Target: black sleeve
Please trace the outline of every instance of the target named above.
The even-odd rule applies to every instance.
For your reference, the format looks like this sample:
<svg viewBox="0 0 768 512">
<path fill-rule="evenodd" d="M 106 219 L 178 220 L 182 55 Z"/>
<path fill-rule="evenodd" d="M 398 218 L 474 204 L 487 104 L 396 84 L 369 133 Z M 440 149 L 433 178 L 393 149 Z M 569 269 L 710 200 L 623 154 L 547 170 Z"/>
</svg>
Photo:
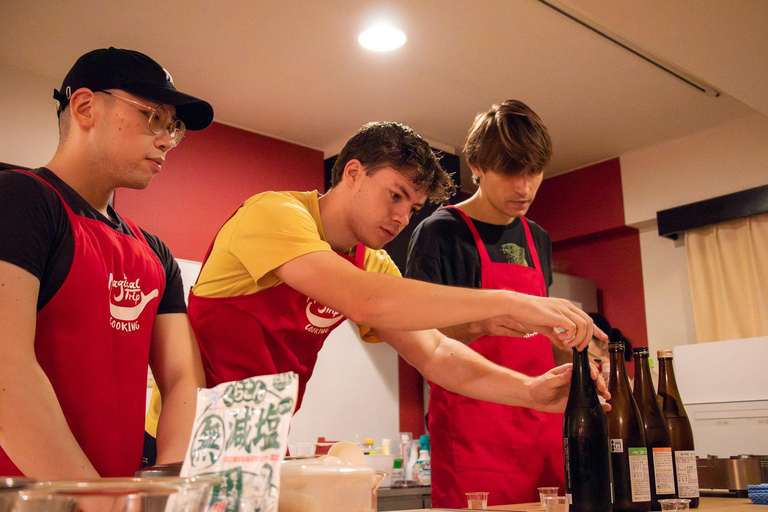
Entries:
<svg viewBox="0 0 768 512">
<path fill-rule="evenodd" d="M 476 288 L 480 286 L 480 260 L 470 230 L 454 210 L 438 210 L 421 223 L 414 231 L 410 241 L 405 276 L 411 278 L 444 285 Z"/>
<path fill-rule="evenodd" d="M 148 233 L 142 229 L 146 239 L 150 246 L 160 259 L 162 263 L 166 278 L 166 286 L 158 308 L 158 314 L 177 313 L 186 313 L 185 292 L 183 285 L 180 269 L 170 250 L 167 246 L 159 237 Z"/>
<path fill-rule="evenodd" d="M 63 206 L 53 190 L 36 178 L 20 172 L 4 171 L 0 173 L 0 259 L 25 269 L 43 282 L 49 270 L 48 266 L 52 256 L 62 242 L 61 235 L 68 225 L 68 219 Z"/>
<path fill-rule="evenodd" d="M 439 252 L 439 244 L 433 239 L 432 234 L 429 228 L 423 229 L 428 223 L 426 220 L 418 225 L 412 234 L 409 244 L 405 273 L 405 277 L 433 283 L 442 284 L 441 273 L 438 254 Z"/>
</svg>

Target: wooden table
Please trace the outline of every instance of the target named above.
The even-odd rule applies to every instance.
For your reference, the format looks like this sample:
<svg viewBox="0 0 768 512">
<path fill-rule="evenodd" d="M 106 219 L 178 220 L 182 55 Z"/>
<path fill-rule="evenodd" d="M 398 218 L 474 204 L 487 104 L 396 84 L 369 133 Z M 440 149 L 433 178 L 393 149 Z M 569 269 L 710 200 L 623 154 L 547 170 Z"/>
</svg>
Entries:
<svg viewBox="0 0 768 512">
<path fill-rule="evenodd" d="M 768 512 L 768 505 L 757 505 L 752 503 L 749 499 L 743 498 L 719 497 L 700 497 L 700 506 L 696 509 L 690 509 L 694 512 L 698 510 L 705 510 L 735 512 Z M 529 503 L 524 504 L 489 506 L 487 510 L 496 510 L 514 512 L 543 512 L 545 509 L 538 503 Z M 434 508 L 432 509 L 426 509 L 435 512 L 446 511 L 453 511 L 458 509 L 448 509 Z M 400 511 L 403 512 L 424 512 L 418 510 Z"/>
</svg>

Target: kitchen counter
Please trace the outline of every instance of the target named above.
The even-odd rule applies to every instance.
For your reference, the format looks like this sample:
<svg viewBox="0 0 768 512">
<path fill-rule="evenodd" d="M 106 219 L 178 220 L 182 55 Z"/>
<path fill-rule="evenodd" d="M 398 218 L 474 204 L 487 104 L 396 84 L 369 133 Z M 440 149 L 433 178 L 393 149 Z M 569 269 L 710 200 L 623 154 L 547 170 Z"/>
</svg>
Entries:
<svg viewBox="0 0 768 512">
<path fill-rule="evenodd" d="M 394 511 L 406 509 L 429 509 L 431 506 L 431 487 L 427 486 L 418 486 L 420 487 L 397 488 L 379 488 L 377 492 L 378 499 L 377 512 Z"/>
<path fill-rule="evenodd" d="M 768 506 L 756 505 L 752 503 L 749 499 L 743 498 L 719 497 L 701 497 L 699 507 L 691 510 L 723 510 L 729 512 L 755 512 L 764 510 L 768 510 Z M 489 510 L 499 510 L 529 512 L 541 512 L 545 510 L 539 503 L 533 503 L 529 504 L 515 505 L 493 506 L 488 507 Z"/>
<path fill-rule="evenodd" d="M 749 499 L 743 498 L 717 497 L 701 497 L 699 508 L 690 510 L 705 510 L 733 512 L 759 512 L 768 511 L 768 505 L 757 505 L 752 503 Z M 489 506 L 487 510 L 497 510 L 513 512 L 543 512 L 545 509 L 538 503 L 530 503 L 526 504 Z M 442 511 L 457 510 L 455 509 L 445 509 L 435 508 L 430 510 L 437 512 Z M 408 510 L 400 512 L 420 512 L 417 510 Z"/>
</svg>

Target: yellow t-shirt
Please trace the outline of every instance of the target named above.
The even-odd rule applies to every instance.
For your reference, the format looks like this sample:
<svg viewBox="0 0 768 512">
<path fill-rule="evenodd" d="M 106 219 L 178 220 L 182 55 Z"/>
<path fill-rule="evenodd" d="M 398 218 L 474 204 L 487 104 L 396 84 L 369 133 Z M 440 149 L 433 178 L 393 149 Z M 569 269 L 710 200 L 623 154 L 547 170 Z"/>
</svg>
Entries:
<svg viewBox="0 0 768 512">
<path fill-rule="evenodd" d="M 307 192 L 265 192 L 254 196 L 247 200 L 219 231 L 210 254 L 202 268 L 198 281 L 192 288 L 193 294 L 203 297 L 230 297 L 247 295 L 282 284 L 274 273 L 274 269 L 295 258 L 312 252 L 333 250 L 326 240 L 320 215 L 317 191 Z M 364 267 L 366 271 L 401 276 L 398 268 L 385 251 L 366 248 Z M 155 387 L 146 420 L 146 431 L 155 436 L 160 409 L 160 397 Z M 362 340 L 369 342 L 381 342 L 380 338 L 368 327 L 358 326 Z"/>
</svg>

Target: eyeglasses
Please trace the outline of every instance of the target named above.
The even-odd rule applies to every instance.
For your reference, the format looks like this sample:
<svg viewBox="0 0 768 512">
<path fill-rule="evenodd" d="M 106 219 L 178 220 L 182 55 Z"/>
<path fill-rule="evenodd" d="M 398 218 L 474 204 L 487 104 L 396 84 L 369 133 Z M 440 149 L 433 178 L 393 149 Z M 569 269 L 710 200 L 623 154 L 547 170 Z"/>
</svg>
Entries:
<svg viewBox="0 0 768 512">
<path fill-rule="evenodd" d="M 97 91 L 111 96 L 131 105 L 145 113 L 148 117 L 148 127 L 151 132 L 155 134 L 159 134 L 167 130 L 172 140 L 173 147 L 177 146 L 185 134 L 185 127 L 184 123 L 173 115 L 168 108 L 162 105 L 157 105 L 154 107 L 150 107 L 133 100 L 105 91 Z"/>
</svg>

